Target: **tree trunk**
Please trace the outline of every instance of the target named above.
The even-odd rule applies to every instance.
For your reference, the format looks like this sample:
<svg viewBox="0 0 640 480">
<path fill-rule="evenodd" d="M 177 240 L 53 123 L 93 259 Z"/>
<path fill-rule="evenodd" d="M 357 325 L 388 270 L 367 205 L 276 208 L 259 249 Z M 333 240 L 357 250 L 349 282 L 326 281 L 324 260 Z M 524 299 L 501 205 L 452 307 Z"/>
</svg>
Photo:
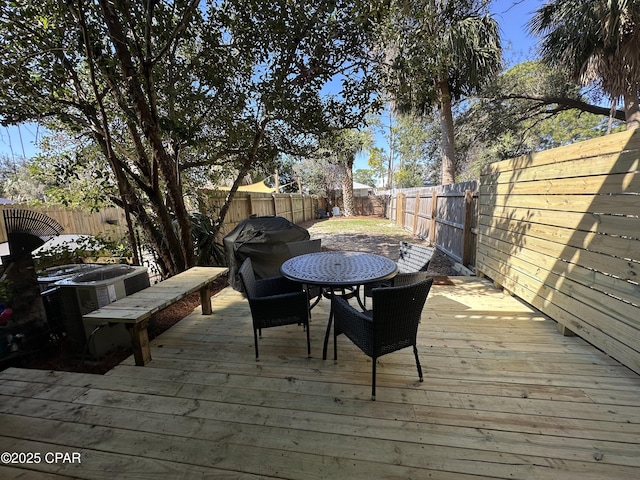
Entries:
<svg viewBox="0 0 640 480">
<path fill-rule="evenodd" d="M 354 216 L 353 199 L 353 160 L 345 163 L 344 166 L 344 170 L 342 178 L 343 204 L 345 216 Z"/>
<path fill-rule="evenodd" d="M 155 209 L 157 226 L 153 227 L 159 229 L 163 237 L 159 246 L 168 253 L 167 273 L 172 276 L 195 264 L 194 248 L 190 220 L 184 201 L 181 183 L 178 173 L 178 159 L 168 154 L 160 129 L 160 123 L 155 106 L 152 92 L 146 92 L 139 80 L 144 76 L 144 85 L 153 85 L 151 70 L 145 67 L 138 71 L 126 32 L 126 25 L 122 24 L 114 6 L 106 0 L 100 0 L 101 10 L 115 49 L 115 54 L 124 75 L 127 80 L 125 88 L 126 95 L 136 116 L 129 116 L 144 136 L 149 151 L 139 152 L 138 165 L 147 184 L 145 192 Z M 152 160 L 150 165 L 146 157 L 149 153 Z M 126 171 L 126 163 L 121 163 L 122 170 Z M 158 169 L 162 178 L 158 179 Z M 174 230 L 174 219 L 176 226 Z"/>
<path fill-rule="evenodd" d="M 640 119 L 639 100 L 637 92 L 628 92 L 624 97 L 625 107 L 626 122 L 627 130 L 630 130 L 640 128 Z"/>
<path fill-rule="evenodd" d="M 441 171 L 441 184 L 444 185 L 455 183 L 455 175 L 456 171 L 455 162 L 455 147 L 453 118 L 450 93 L 448 85 L 448 78 L 438 81 L 438 87 L 440 94 L 439 111 L 440 109 L 441 129 L 442 162 Z"/>
</svg>

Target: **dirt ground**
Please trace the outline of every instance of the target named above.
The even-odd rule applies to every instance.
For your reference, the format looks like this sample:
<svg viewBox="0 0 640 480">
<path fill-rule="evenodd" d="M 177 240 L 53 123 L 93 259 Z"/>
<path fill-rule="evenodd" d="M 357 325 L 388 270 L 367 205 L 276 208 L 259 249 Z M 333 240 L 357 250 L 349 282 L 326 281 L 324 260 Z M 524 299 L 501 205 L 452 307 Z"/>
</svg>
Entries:
<svg viewBox="0 0 640 480">
<path fill-rule="evenodd" d="M 426 244 L 424 242 L 396 226 L 387 219 L 379 218 L 372 230 L 371 217 L 365 217 L 360 232 L 353 222 L 349 222 L 349 230 L 346 229 L 347 221 L 355 219 L 351 217 L 347 219 L 335 218 L 307 222 L 301 225 L 309 231 L 311 238 L 322 238 L 322 250 L 342 250 L 363 251 L 383 255 L 396 260 L 399 254 L 399 241 L 408 241 L 413 243 Z M 52 347 L 48 352 L 44 352 L 36 357 L 21 360 L 16 366 L 31 368 L 103 374 L 120 363 L 132 353 L 128 349 L 116 351 L 109 354 L 97 361 L 93 360 L 89 361 L 67 351 L 63 342 Z M 192 312 L 200 303 L 199 293 L 196 292 L 153 316 L 149 326 L 149 336 L 152 340 Z M 436 251 L 427 272 L 436 279 L 436 283 L 447 283 L 447 277 L 454 274 L 452 261 L 440 251 Z M 221 277 L 214 285 L 213 292 L 216 293 L 227 286 L 227 277 Z"/>
<path fill-rule="evenodd" d="M 362 232 L 353 227 L 353 217 L 346 218 L 334 217 L 329 219 L 306 222 L 300 225 L 308 230 L 312 239 L 321 238 L 323 250 L 343 250 L 362 251 L 382 255 L 397 261 L 399 255 L 399 242 L 404 241 L 425 245 L 429 244 L 398 227 L 392 222 L 384 218 L 379 218 L 375 224 L 375 229 L 371 229 L 371 217 L 361 217 L 367 221 L 362 227 Z M 454 275 L 453 262 L 448 256 L 437 249 L 427 269 L 430 276 L 437 277 L 444 277 Z M 341 222 L 349 224 L 349 229 L 340 228 Z"/>
</svg>

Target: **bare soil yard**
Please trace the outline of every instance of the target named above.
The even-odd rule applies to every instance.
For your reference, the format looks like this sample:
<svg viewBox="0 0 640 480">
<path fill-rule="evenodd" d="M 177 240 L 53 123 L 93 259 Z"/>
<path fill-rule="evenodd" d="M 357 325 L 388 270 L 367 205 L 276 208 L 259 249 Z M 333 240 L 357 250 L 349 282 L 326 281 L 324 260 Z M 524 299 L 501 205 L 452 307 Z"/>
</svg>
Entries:
<svg viewBox="0 0 640 480">
<path fill-rule="evenodd" d="M 309 231 L 312 239 L 321 238 L 323 250 L 347 250 L 368 252 L 386 256 L 394 260 L 398 260 L 399 252 L 399 242 L 404 241 L 418 244 L 429 245 L 409 232 L 399 227 L 393 222 L 385 218 L 368 216 L 364 217 L 335 217 L 307 222 L 300 224 Z M 428 269 L 430 276 L 439 277 L 454 275 L 452 260 L 437 249 Z"/>
</svg>

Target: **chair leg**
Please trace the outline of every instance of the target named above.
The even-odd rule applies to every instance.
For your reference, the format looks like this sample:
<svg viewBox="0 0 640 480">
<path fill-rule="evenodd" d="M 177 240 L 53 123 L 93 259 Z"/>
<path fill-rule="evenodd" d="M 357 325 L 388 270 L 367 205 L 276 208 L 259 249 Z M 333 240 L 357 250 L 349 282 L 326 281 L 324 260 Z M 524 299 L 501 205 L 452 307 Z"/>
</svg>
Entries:
<svg viewBox="0 0 640 480">
<path fill-rule="evenodd" d="M 254 343 L 255 347 L 256 361 L 259 361 L 258 344 L 258 336 L 257 331 L 254 327 Z"/>
<path fill-rule="evenodd" d="M 375 401 L 376 393 L 376 370 L 377 358 L 373 357 L 372 360 L 372 401 Z"/>
<path fill-rule="evenodd" d="M 308 358 L 311 358 L 310 339 L 310 337 L 309 326 L 307 322 L 306 327 L 307 344 L 308 352 Z"/>
<path fill-rule="evenodd" d="M 419 360 L 418 353 L 416 345 L 413 345 L 414 356 L 415 356 L 418 373 L 420 382 L 423 382 L 423 375 L 421 365 Z"/>
</svg>

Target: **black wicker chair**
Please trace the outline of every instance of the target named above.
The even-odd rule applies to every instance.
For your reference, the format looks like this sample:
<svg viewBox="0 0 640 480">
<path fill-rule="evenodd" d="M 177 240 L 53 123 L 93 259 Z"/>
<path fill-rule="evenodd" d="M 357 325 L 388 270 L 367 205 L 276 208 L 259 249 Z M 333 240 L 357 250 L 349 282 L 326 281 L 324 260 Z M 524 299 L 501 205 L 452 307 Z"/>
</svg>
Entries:
<svg viewBox="0 0 640 480">
<path fill-rule="evenodd" d="M 366 305 L 366 298 L 371 296 L 372 289 L 387 286 L 392 286 L 405 285 L 419 281 L 427 277 L 423 272 L 427 271 L 431 260 L 435 252 L 435 248 L 404 242 L 399 242 L 399 257 L 397 263 L 399 273 L 396 278 L 401 277 L 401 278 L 388 281 L 365 285 L 363 289 L 363 305 Z M 421 275 L 412 276 L 413 273 L 422 272 Z M 399 279 L 400 283 L 396 283 Z"/>
<path fill-rule="evenodd" d="M 366 298 L 372 296 L 372 290 L 375 288 L 379 288 L 397 286 L 403 286 L 408 285 L 426 280 L 429 274 L 425 271 L 420 271 L 418 272 L 398 273 L 395 277 L 387 281 L 381 282 L 371 285 L 365 285 L 363 291 L 364 292 L 363 299 L 363 305 L 366 305 Z"/>
<path fill-rule="evenodd" d="M 256 279 L 252 268 L 251 259 L 247 258 L 243 263 L 238 272 L 242 283 L 244 292 L 249 302 L 253 321 L 253 325 L 256 360 L 259 361 L 258 344 L 258 333 L 262 338 L 262 329 L 271 327 L 295 324 L 302 324 L 306 330 L 308 357 L 310 356 L 309 316 L 307 295 L 302 289 L 301 285 L 281 277 L 276 277 L 264 279 Z"/>
<path fill-rule="evenodd" d="M 397 287 L 398 286 L 403 286 L 410 285 L 416 283 L 422 282 L 428 278 L 428 273 L 425 271 L 419 271 L 421 272 L 398 273 L 391 281 L 391 286 Z"/>
<path fill-rule="evenodd" d="M 416 345 L 417 330 L 423 308 L 433 282 L 432 277 L 421 282 L 404 286 L 377 288 L 372 290 L 373 304 L 372 310 L 362 312 L 355 309 L 339 296 L 332 299 L 332 306 L 334 318 L 334 360 L 337 360 L 337 336 L 343 333 L 368 356 L 372 358 L 372 400 L 375 400 L 376 382 L 376 364 L 379 357 L 410 346 L 413 347 L 419 378 L 423 382 L 423 376 Z"/>
</svg>

